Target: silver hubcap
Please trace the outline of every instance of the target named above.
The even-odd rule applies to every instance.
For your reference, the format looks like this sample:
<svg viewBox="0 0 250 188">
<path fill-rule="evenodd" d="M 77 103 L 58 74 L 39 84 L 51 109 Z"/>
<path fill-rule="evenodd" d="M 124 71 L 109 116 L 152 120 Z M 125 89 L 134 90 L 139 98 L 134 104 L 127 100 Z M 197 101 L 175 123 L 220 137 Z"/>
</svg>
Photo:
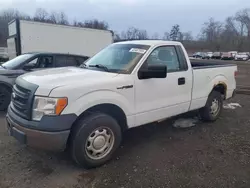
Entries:
<svg viewBox="0 0 250 188">
<path fill-rule="evenodd" d="M 85 146 L 85 150 L 89 158 L 96 160 L 101 159 L 105 157 L 109 154 L 113 147 L 114 143 L 114 134 L 111 129 L 110 129 L 106 127 L 100 127 L 92 132 L 87 139 L 86 145 Z"/>
<path fill-rule="evenodd" d="M 210 113 L 214 116 L 216 116 L 218 113 L 220 109 L 219 102 L 217 99 L 214 99 L 212 102 L 211 109 Z"/>
</svg>

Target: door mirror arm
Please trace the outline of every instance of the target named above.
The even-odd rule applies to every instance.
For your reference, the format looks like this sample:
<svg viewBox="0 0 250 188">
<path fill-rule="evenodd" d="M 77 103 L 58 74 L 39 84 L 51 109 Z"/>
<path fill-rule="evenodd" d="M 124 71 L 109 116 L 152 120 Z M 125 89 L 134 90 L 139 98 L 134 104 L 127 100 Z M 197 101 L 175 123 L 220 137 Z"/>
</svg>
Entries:
<svg viewBox="0 0 250 188">
<path fill-rule="evenodd" d="M 23 70 L 27 71 L 31 71 L 33 67 L 27 64 L 23 66 Z"/>
</svg>

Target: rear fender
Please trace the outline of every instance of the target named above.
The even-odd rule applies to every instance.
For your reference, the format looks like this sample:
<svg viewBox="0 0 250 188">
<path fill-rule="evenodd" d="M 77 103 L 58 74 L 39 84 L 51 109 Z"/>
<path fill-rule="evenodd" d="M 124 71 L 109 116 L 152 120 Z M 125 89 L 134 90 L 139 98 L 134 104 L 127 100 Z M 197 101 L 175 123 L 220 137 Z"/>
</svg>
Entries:
<svg viewBox="0 0 250 188">
<path fill-rule="evenodd" d="M 210 94 L 216 86 L 221 85 L 223 85 L 225 90 L 225 96 L 227 91 L 228 85 L 228 79 L 223 75 L 218 75 L 212 79 L 209 85 L 209 90 L 208 94 Z"/>
</svg>

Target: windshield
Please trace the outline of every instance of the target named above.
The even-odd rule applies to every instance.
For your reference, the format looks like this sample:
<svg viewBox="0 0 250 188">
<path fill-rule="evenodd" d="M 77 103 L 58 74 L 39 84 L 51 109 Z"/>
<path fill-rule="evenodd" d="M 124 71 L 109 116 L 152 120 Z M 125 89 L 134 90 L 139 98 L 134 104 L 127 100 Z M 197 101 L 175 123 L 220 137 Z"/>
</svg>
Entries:
<svg viewBox="0 0 250 188">
<path fill-rule="evenodd" d="M 97 54 L 91 58 L 85 63 L 88 67 L 92 69 L 94 67 L 92 66 L 100 65 L 94 68 L 94 69 L 101 70 L 105 70 L 103 69 L 98 69 L 102 66 L 103 67 L 105 66 L 107 71 L 114 72 L 127 74 L 131 73 L 134 68 L 140 60 L 142 57 L 150 47 L 150 46 L 145 45 L 131 44 L 114 44 L 107 47 Z"/>
<path fill-rule="evenodd" d="M 247 55 L 247 53 L 241 52 L 243 53 L 238 53 L 238 55 Z"/>
<path fill-rule="evenodd" d="M 25 54 L 18 56 L 15 58 L 6 62 L 7 63 L 2 64 L 3 67 L 7 69 L 14 69 L 18 67 L 19 67 L 19 65 L 25 61 L 35 55 L 33 54 Z"/>
</svg>

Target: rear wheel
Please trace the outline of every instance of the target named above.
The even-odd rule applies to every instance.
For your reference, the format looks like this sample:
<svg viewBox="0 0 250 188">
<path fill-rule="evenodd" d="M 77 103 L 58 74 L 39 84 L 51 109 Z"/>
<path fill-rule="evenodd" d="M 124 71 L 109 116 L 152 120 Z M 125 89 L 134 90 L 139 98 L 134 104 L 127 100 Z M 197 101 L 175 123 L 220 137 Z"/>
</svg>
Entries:
<svg viewBox="0 0 250 188">
<path fill-rule="evenodd" d="M 122 137 L 121 129 L 116 120 L 110 116 L 105 114 L 99 113 L 94 113 L 90 115 L 79 120 L 74 129 L 71 136 L 71 152 L 73 160 L 78 164 L 86 168 L 90 168 L 97 167 L 104 164 L 109 160 L 110 160 L 113 154 L 120 144 Z"/>
<path fill-rule="evenodd" d="M 223 107 L 223 101 L 221 93 L 220 93 L 216 91 L 212 91 L 209 96 L 205 106 L 201 109 L 200 110 L 200 116 L 202 120 L 207 121 L 216 121 L 220 115 Z"/>
<path fill-rule="evenodd" d="M 10 89 L 9 89 L 6 87 L 2 85 L 0 85 L 0 111 L 2 111 L 7 109 L 11 99 L 11 93 Z"/>
</svg>

